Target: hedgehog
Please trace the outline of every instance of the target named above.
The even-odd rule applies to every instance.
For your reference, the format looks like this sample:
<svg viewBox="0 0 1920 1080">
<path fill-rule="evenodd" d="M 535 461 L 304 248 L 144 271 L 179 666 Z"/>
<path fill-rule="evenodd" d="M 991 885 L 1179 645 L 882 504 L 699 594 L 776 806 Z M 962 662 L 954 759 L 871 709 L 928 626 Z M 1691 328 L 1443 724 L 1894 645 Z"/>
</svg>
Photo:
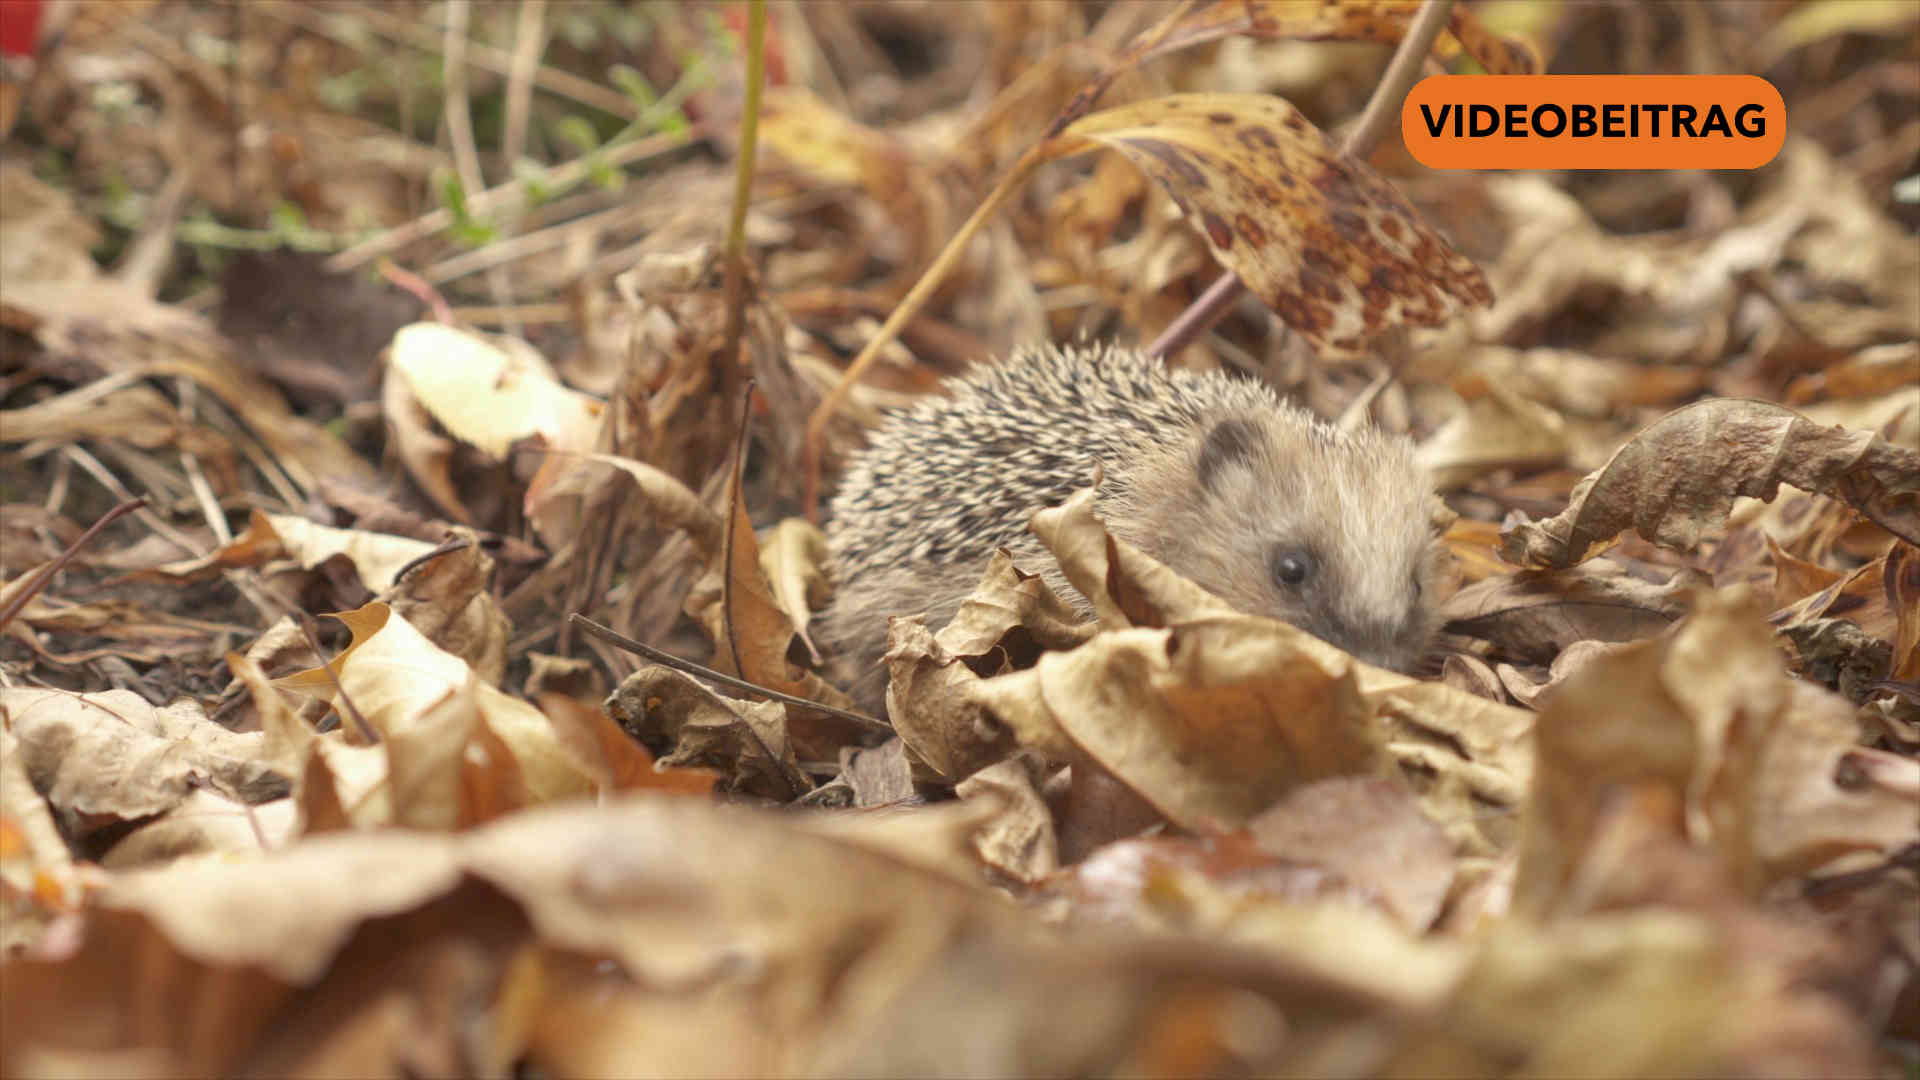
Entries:
<svg viewBox="0 0 1920 1080">
<path fill-rule="evenodd" d="M 1374 429 L 1343 430 L 1280 398 L 1266 385 L 1220 372 L 1175 372 L 1136 350 L 1104 345 L 1025 347 L 1003 363 L 976 367 L 937 395 L 890 416 L 849 464 L 832 501 L 827 530 L 834 598 L 818 619 L 819 641 L 836 660 L 830 672 L 875 716 L 884 711 L 887 616 L 921 614 L 935 630 L 952 618 L 998 548 L 1006 548 L 1022 571 L 1040 574 L 1061 597 L 1078 598 L 1028 526 L 1032 512 L 1060 503 L 1104 468 L 1094 507 L 1109 531 L 1244 612 L 1279 618 L 1374 664 L 1406 671 L 1422 657 L 1432 635 L 1431 581 L 1437 570 L 1429 485 L 1406 439 Z"/>
</svg>

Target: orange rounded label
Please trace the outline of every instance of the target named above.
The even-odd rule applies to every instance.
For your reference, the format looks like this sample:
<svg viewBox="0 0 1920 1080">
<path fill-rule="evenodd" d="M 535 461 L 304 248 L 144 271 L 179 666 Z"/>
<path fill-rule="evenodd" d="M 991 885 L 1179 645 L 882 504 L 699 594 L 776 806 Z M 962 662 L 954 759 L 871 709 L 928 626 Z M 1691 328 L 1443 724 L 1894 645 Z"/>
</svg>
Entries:
<svg viewBox="0 0 1920 1080">
<path fill-rule="evenodd" d="M 1650 76 L 1563 75 L 1444 75 L 1425 78 L 1412 89 L 1402 107 L 1402 137 L 1413 158 L 1434 169 L 1754 169 L 1777 155 L 1785 137 L 1785 106 L 1779 91 L 1764 79 L 1752 75 Z"/>
</svg>

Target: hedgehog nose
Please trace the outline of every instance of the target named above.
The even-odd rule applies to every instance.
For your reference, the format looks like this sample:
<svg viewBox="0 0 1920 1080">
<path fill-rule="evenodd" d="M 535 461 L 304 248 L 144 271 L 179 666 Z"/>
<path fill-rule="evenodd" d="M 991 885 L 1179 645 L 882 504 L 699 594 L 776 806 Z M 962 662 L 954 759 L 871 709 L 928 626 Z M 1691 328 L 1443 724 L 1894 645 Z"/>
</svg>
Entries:
<svg viewBox="0 0 1920 1080">
<path fill-rule="evenodd" d="M 1405 626 L 1399 620 L 1381 620 L 1362 624 L 1350 629 L 1343 639 L 1335 642 L 1357 658 L 1376 666 L 1403 672 L 1409 669 L 1415 658 L 1409 656 L 1402 643 Z"/>
</svg>

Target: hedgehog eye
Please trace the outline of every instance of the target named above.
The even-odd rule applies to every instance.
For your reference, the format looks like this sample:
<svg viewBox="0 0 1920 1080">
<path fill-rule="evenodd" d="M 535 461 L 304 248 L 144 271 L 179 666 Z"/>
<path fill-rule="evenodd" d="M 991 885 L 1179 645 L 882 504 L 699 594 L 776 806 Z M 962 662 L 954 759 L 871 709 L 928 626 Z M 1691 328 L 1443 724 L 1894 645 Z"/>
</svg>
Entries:
<svg viewBox="0 0 1920 1080">
<path fill-rule="evenodd" d="M 1305 582 L 1313 571 L 1313 559 L 1308 553 L 1297 548 L 1287 547 L 1276 547 L 1271 556 L 1271 570 L 1276 580 L 1287 586 L 1298 586 Z"/>
</svg>

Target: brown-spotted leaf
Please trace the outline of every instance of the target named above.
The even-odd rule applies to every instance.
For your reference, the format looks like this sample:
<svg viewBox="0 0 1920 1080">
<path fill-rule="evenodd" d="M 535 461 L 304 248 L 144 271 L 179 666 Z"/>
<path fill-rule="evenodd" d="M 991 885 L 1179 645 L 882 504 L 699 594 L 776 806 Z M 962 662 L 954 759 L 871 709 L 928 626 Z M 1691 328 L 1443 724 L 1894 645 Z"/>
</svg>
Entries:
<svg viewBox="0 0 1920 1080">
<path fill-rule="evenodd" d="M 1522 38 L 1497 34 L 1480 21 L 1465 4 L 1456 4 L 1449 13 L 1449 33 L 1462 49 L 1490 74 L 1541 74 L 1546 70 L 1537 50 Z M 1441 45 L 1447 44 L 1447 36 L 1442 36 Z M 1445 52 L 1443 48 L 1436 48 L 1435 52 Z"/>
<path fill-rule="evenodd" d="M 1566 511 L 1540 522 L 1519 522 L 1502 530 L 1502 557 L 1522 566 L 1561 568 L 1581 562 L 1629 527 L 1656 544 L 1690 551 L 1704 534 L 1724 522 L 1737 495 L 1772 501 L 1782 482 L 1842 499 L 1869 519 L 1911 543 L 1920 543 L 1920 451 L 1897 446 L 1870 431 L 1818 426 L 1790 409 L 1753 400 L 1711 399 L 1670 412 L 1622 446 L 1602 468 L 1584 478 L 1574 489 Z"/>
<path fill-rule="evenodd" d="M 1273 96 L 1242 94 L 1178 94 L 1143 101 L 1087 116 L 1068 127 L 1064 135 L 1083 137 L 1117 149 L 1163 186 L 1199 229 L 1217 258 L 1315 348 L 1353 352 L 1383 330 L 1402 325 L 1439 326 L 1465 307 L 1491 303 L 1492 295 L 1479 269 L 1430 228 L 1395 189 L 1369 167 L 1339 152 L 1325 135 L 1288 102 Z"/>
</svg>

